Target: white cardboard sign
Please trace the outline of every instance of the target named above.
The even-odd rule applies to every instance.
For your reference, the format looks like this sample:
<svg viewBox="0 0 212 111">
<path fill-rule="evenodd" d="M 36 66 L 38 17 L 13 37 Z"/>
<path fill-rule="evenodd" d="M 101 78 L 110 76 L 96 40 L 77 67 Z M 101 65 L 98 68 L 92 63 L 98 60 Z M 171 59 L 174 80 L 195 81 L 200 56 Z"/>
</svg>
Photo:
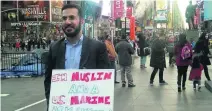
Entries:
<svg viewBox="0 0 212 111">
<path fill-rule="evenodd" d="M 49 103 L 49 111 L 113 111 L 114 97 L 114 69 L 81 69 L 77 70 L 53 70 L 52 72 L 51 85 L 51 89 Z"/>
</svg>

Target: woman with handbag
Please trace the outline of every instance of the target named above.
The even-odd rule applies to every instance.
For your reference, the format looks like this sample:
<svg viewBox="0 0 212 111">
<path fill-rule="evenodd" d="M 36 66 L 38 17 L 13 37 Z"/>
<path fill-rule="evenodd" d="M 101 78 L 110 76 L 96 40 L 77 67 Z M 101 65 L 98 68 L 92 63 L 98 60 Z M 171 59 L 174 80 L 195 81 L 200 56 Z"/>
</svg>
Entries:
<svg viewBox="0 0 212 111">
<path fill-rule="evenodd" d="M 145 63 L 146 65 L 146 56 L 150 54 L 148 46 L 150 46 L 146 43 L 146 39 L 145 36 L 141 33 L 138 34 L 139 42 L 138 41 L 140 49 L 139 54 L 140 58 L 141 56 L 140 61 L 140 68 L 146 68 Z"/>
<path fill-rule="evenodd" d="M 208 67 L 206 66 L 211 65 L 210 59 L 209 59 L 208 55 L 211 54 L 209 50 L 209 42 L 208 38 L 207 33 L 203 32 L 200 37 L 195 46 L 194 51 L 195 55 L 199 56 L 200 62 L 203 66 L 204 68 L 204 72 L 206 77 L 208 81 L 211 81 L 208 70 Z"/>
</svg>

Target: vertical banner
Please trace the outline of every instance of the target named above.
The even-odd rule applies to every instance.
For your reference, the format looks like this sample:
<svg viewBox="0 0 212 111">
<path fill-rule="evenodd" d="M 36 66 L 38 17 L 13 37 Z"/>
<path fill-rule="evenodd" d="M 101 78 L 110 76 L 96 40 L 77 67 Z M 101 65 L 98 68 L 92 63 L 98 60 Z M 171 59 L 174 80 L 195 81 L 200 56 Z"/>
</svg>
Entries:
<svg viewBox="0 0 212 111">
<path fill-rule="evenodd" d="M 113 12 L 112 10 L 113 14 L 112 12 L 112 17 L 115 21 L 115 19 L 123 17 L 124 13 L 124 4 L 123 0 L 114 0 L 113 3 L 112 7 L 113 5 Z"/>
<path fill-rule="evenodd" d="M 51 15 L 52 13 L 51 17 L 52 16 L 51 22 L 61 22 L 61 19 L 62 15 L 61 11 L 63 4 L 63 0 L 50 0 L 51 10 Z"/>
<path fill-rule="evenodd" d="M 131 40 L 135 40 L 135 17 L 131 17 L 130 20 L 130 38 Z"/>
<path fill-rule="evenodd" d="M 88 69 L 85 70 L 53 70 L 52 74 L 51 85 L 51 89 L 49 103 L 49 111 L 115 111 L 113 110 L 114 100 L 114 69 Z"/>
<path fill-rule="evenodd" d="M 127 7 L 126 17 L 130 19 L 130 18 L 132 15 L 132 7 Z"/>
</svg>

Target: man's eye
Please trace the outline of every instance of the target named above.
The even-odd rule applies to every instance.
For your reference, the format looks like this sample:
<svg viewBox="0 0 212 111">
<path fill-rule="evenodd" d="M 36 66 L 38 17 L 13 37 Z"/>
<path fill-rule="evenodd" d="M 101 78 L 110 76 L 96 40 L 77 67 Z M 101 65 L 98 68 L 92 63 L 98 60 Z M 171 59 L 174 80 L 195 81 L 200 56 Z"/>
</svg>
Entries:
<svg viewBox="0 0 212 111">
<path fill-rule="evenodd" d="M 73 16 L 69 16 L 70 21 L 71 20 L 74 20 L 76 18 Z"/>
<path fill-rule="evenodd" d="M 68 18 L 65 16 L 63 16 L 62 19 L 65 20 Z"/>
</svg>

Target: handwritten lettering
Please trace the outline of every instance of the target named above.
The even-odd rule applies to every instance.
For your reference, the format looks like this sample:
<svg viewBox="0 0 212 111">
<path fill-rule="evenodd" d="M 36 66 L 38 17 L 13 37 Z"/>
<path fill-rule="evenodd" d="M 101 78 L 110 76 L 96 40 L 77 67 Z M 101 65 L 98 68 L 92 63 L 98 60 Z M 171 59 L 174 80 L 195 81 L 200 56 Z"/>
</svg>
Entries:
<svg viewBox="0 0 212 111">
<path fill-rule="evenodd" d="M 80 93 L 88 93 L 88 89 L 89 90 L 87 86 L 83 85 L 78 85 L 78 86 L 74 84 L 73 84 L 69 90 L 68 94 L 69 92 L 69 94 Z"/>
<path fill-rule="evenodd" d="M 73 107 L 61 106 L 53 106 L 52 110 L 50 111 L 73 111 Z"/>
<path fill-rule="evenodd" d="M 98 94 L 99 92 L 99 90 L 97 86 L 95 85 L 94 85 L 91 91 L 91 94 Z"/>
<path fill-rule="evenodd" d="M 61 105 L 65 104 L 65 99 L 64 101 L 65 96 L 63 95 L 59 96 L 53 96 L 52 99 L 52 103 L 55 104 Z"/>
<path fill-rule="evenodd" d="M 112 73 L 110 72 L 102 72 L 92 73 L 88 72 L 82 73 L 78 72 L 74 72 L 73 74 L 72 72 L 72 76 L 71 81 L 83 81 L 87 82 L 92 81 L 103 80 L 107 80 L 111 79 Z"/>
<path fill-rule="evenodd" d="M 66 81 L 67 81 L 67 74 L 65 73 L 61 74 L 58 74 L 52 75 L 52 82 Z"/>
<path fill-rule="evenodd" d="M 90 104 L 110 104 L 110 96 L 80 96 L 82 97 L 78 96 L 72 96 L 70 99 L 70 105 L 74 105 L 85 104 L 85 103 Z"/>
</svg>

